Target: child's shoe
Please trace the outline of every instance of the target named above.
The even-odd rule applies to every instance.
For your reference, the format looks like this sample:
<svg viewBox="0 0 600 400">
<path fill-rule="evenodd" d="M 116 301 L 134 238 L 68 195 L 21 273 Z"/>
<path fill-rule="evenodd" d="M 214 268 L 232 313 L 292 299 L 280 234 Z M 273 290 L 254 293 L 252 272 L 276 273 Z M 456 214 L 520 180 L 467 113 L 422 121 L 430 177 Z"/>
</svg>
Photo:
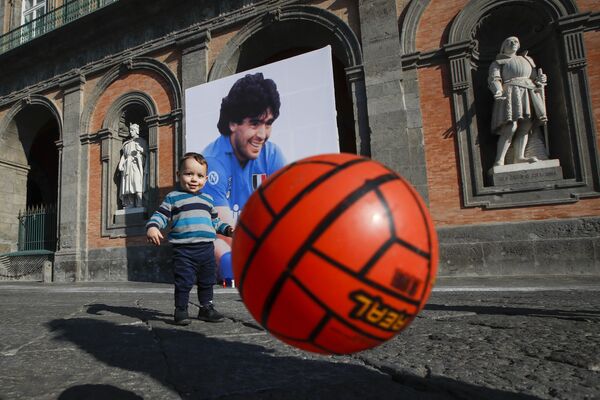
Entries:
<svg viewBox="0 0 600 400">
<path fill-rule="evenodd" d="M 224 320 L 224 316 L 220 313 L 214 309 L 214 305 L 211 303 L 199 307 L 198 319 L 208 322 L 221 322 Z"/>
<path fill-rule="evenodd" d="M 177 325 L 181 325 L 183 326 L 188 325 L 192 322 L 190 321 L 187 309 L 182 309 L 176 308 L 174 312 L 174 323 Z"/>
</svg>

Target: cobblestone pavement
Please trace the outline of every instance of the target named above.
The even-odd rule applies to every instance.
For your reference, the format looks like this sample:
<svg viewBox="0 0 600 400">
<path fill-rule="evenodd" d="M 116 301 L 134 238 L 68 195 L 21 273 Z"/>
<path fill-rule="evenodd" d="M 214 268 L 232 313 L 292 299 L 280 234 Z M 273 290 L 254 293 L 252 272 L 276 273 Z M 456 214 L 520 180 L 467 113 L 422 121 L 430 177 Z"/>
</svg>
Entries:
<svg viewBox="0 0 600 400">
<path fill-rule="evenodd" d="M 374 349 L 347 356 L 321 356 L 297 350 L 274 339 L 257 325 L 246 311 L 235 290 L 228 289 L 216 290 L 215 303 L 227 317 L 225 323 L 213 324 L 197 321 L 186 327 L 173 326 L 171 285 L 135 283 L 76 284 L 0 283 L 0 399 L 402 399 L 600 399 L 600 278 L 566 279 L 557 280 L 441 280 L 426 307 L 406 330 L 390 341 Z"/>
</svg>

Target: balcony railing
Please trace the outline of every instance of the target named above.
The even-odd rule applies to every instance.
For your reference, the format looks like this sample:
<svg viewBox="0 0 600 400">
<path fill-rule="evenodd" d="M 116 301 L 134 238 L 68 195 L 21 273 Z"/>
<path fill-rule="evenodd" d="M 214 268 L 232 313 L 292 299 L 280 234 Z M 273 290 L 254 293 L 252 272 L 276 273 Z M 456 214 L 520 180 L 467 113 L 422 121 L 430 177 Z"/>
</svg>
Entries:
<svg viewBox="0 0 600 400">
<path fill-rule="evenodd" d="M 4 53 L 10 50 L 75 20 L 100 9 L 110 4 L 114 3 L 119 0 L 75 0 L 67 2 L 63 5 L 1 36 L 0 37 L 0 54 Z"/>
</svg>

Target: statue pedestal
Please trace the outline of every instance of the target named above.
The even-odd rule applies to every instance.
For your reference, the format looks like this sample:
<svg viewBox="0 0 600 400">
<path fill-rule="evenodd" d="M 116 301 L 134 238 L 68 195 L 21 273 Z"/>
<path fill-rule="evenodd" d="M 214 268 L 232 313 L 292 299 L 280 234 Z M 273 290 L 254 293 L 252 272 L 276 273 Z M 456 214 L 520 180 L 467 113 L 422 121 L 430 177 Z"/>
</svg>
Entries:
<svg viewBox="0 0 600 400">
<path fill-rule="evenodd" d="M 114 223 L 120 225 L 141 224 L 145 223 L 146 219 L 146 207 L 133 207 L 129 208 L 120 209 L 115 211 L 114 219 Z"/>
<path fill-rule="evenodd" d="M 494 186 L 502 186 L 531 183 L 535 182 L 554 181 L 563 179 L 562 169 L 558 159 L 546 160 L 531 163 L 519 163 L 500 166 L 495 166 L 487 172 L 490 177 Z"/>
</svg>

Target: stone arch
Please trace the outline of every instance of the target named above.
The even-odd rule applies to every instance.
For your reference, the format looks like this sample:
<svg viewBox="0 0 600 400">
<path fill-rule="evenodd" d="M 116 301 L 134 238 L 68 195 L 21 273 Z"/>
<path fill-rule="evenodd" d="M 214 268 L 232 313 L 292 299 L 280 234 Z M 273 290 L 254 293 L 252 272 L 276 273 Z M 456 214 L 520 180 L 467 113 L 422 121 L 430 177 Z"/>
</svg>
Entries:
<svg viewBox="0 0 600 400">
<path fill-rule="evenodd" d="M 137 70 L 147 70 L 152 71 L 162 78 L 168 87 L 167 92 L 173 96 L 173 110 L 177 110 L 181 108 L 182 102 L 182 93 L 181 86 L 174 73 L 163 63 L 151 58 L 143 57 L 137 57 L 126 61 L 121 64 L 114 67 L 105 74 L 103 76 L 90 95 L 90 97 L 85 106 L 82 115 L 80 126 L 81 130 L 85 132 L 89 130 L 89 125 L 97 103 L 102 95 L 109 86 L 125 73 Z"/>
<path fill-rule="evenodd" d="M 62 138 L 62 114 L 53 102 L 44 96 L 36 94 L 32 94 L 17 102 L 10 108 L 6 116 L 0 122 L 0 141 L 5 140 L 5 136 L 7 132 L 7 128 L 17 115 L 17 114 L 30 105 L 38 105 L 47 109 L 57 122 L 59 133 L 59 138 Z"/>
<path fill-rule="evenodd" d="M 404 55 L 414 53 L 416 52 L 416 39 L 418 27 L 419 27 L 421 18 L 429 4 L 432 0 L 424 0 L 422 1 L 414 1 L 409 4 L 402 23 L 401 32 L 401 53 Z"/>
<path fill-rule="evenodd" d="M 450 29 L 448 43 L 460 43 L 474 38 L 474 31 L 478 26 L 482 19 L 493 10 L 504 6 L 517 4 L 530 5 L 545 11 L 552 20 L 555 21 L 562 17 L 578 13 L 578 8 L 574 1 L 570 0 L 503 0 L 499 1 L 495 0 L 480 0 L 478 1 L 470 1 L 457 16 Z"/>
<path fill-rule="evenodd" d="M 0 226 L 0 252 L 15 251 L 18 239 L 18 230 L 17 215 L 28 207 L 43 205 L 47 206 L 56 204 L 58 193 L 59 151 L 57 143 L 62 136 L 62 115 L 54 103 L 45 96 L 34 94 L 14 104 L 0 122 L 0 197 L 5 198 Z M 56 232 L 52 233 L 54 239 Z"/>
<path fill-rule="evenodd" d="M 266 15 L 255 18 L 247 24 L 228 42 L 224 49 L 219 55 L 210 71 L 208 79 L 213 80 L 218 79 L 236 72 L 240 49 L 251 37 L 272 24 L 277 23 L 296 22 L 300 21 L 314 25 L 329 31 L 334 39 L 332 45 L 333 54 L 343 62 L 346 68 L 362 66 L 362 54 L 360 44 L 355 34 L 346 23 L 330 12 L 316 7 L 295 5 L 281 8 Z"/>
<path fill-rule="evenodd" d="M 313 6 L 293 5 L 279 8 L 250 21 L 229 41 L 217 57 L 208 75 L 209 82 L 256 66 L 248 64 L 255 60 L 265 61 L 275 54 L 280 54 L 291 48 L 311 50 L 330 45 L 334 59 L 334 78 L 341 76 L 342 89 L 338 89 L 339 82 L 336 86 L 336 96 L 346 96 L 347 112 L 343 112 L 344 121 L 338 120 L 338 127 L 344 126 L 349 133 L 340 138 L 340 143 L 347 143 L 351 150 L 364 155 L 370 155 L 364 76 L 361 45 L 355 34 L 347 24 L 333 13 Z M 258 45 L 265 42 L 257 39 L 269 32 L 269 46 Z M 293 35 L 286 32 L 300 29 L 301 26 L 303 34 Z M 336 61 L 342 64 L 338 69 L 335 65 Z"/>
<path fill-rule="evenodd" d="M 119 128 L 118 124 L 121 110 L 131 105 L 139 105 L 145 110 L 148 116 L 157 115 L 158 109 L 153 99 L 145 93 L 137 91 L 131 91 L 119 97 L 116 101 L 112 103 L 106 114 L 102 124 L 102 129 L 107 129 L 118 132 Z"/>
<path fill-rule="evenodd" d="M 464 7 L 451 24 L 447 44 L 443 46 L 450 66 L 450 81 L 459 155 L 464 205 L 488 208 L 571 202 L 581 197 L 598 195 L 599 186 L 595 134 L 590 114 L 589 91 L 583 42 L 583 25 L 577 22 L 581 18 L 575 3 L 570 0 L 477 0 L 472 0 Z M 519 35 L 523 47 L 550 78 L 545 91 L 554 95 L 546 96 L 549 119 L 548 126 L 537 132 L 540 147 L 548 147 L 550 159 L 559 160 L 561 169 L 552 173 L 552 178 L 544 182 L 522 182 L 518 185 L 497 185 L 489 173 L 496 150 L 496 138 L 490 132 L 491 104 L 493 100 L 487 88 L 487 68 L 498 52 L 498 47 L 505 37 Z"/>
</svg>

